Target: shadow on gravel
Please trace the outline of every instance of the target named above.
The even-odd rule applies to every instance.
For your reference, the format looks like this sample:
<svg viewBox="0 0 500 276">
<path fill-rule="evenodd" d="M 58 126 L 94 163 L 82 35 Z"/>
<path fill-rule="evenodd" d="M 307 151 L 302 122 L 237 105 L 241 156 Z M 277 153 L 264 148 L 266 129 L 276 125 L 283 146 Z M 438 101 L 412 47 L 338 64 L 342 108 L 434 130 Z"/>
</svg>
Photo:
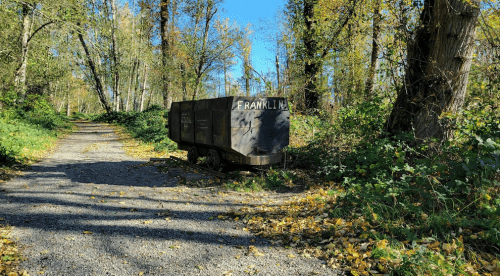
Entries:
<svg viewBox="0 0 500 276">
<path fill-rule="evenodd" d="M 159 200 L 150 200 L 149 208 L 141 209 L 130 208 L 125 209 L 115 206 L 106 206 L 106 204 L 91 203 L 90 198 L 88 203 L 80 203 L 56 199 L 37 194 L 40 196 L 18 195 L 30 192 L 17 192 L 13 197 L 7 193 L 0 193 L 0 201 L 8 204 L 12 203 L 25 205 L 29 203 L 30 209 L 23 211 L 18 211 L 15 215 L 0 211 L 0 217 L 4 218 L 12 226 L 23 228 L 37 228 L 46 232 L 63 231 L 73 231 L 80 235 L 85 231 L 90 231 L 95 234 L 112 235 L 125 235 L 133 237 L 140 237 L 164 240 L 188 240 L 202 243 L 234 245 L 255 245 L 251 240 L 256 237 L 236 237 L 229 234 L 199 231 L 200 229 L 185 227 L 178 229 L 172 224 L 174 220 L 183 224 L 191 222 L 202 222 L 204 227 L 211 229 L 210 224 L 218 224 L 214 227 L 226 226 L 228 228 L 233 227 L 231 222 L 222 222 L 217 220 L 218 211 L 210 211 L 202 210 L 198 211 L 170 210 L 162 207 Z M 188 201 L 175 201 L 180 207 Z M 50 213 L 45 210 L 53 208 L 56 213 Z M 210 202 L 198 202 L 207 206 Z M 89 195 L 71 195 L 76 196 L 82 196 L 89 198 Z M 152 221 L 149 225 L 144 224 L 145 221 Z M 131 199 L 125 198 L 118 198 L 125 201 Z M 45 211 L 38 211 L 42 206 Z M 158 208 L 151 208 L 153 204 Z M 139 200 L 148 200 L 144 197 Z M 96 210 L 101 214 L 95 214 Z M 165 220 L 165 216 L 171 219 Z M 103 211 L 107 215 L 102 215 Z"/>
<path fill-rule="evenodd" d="M 102 235 L 121 235 L 162 240 L 183 240 L 209 244 L 241 245 L 245 246 L 253 244 L 254 235 L 236 236 L 229 234 L 233 229 L 234 222 L 216 220 L 221 210 L 218 206 L 238 207 L 244 205 L 230 202 L 222 197 L 214 197 L 208 190 L 204 190 L 205 200 L 200 197 L 190 200 L 188 196 L 181 192 L 174 194 L 181 200 L 165 199 L 169 191 L 163 188 L 176 186 L 176 181 L 167 174 L 158 171 L 156 167 L 144 166 L 144 161 L 127 161 L 119 151 L 106 153 L 104 162 L 103 157 L 93 160 L 93 152 L 99 151 L 98 144 L 82 158 L 75 160 L 55 159 L 33 166 L 31 170 L 0 194 L 0 216 L 11 226 L 36 229 L 46 232 L 69 231 L 74 235 L 89 231 L 97 238 Z M 100 134 L 93 143 L 106 140 L 106 134 L 113 134 L 98 126 L 86 125 L 74 134 L 84 134 L 95 133 Z M 83 141 L 74 136 L 64 142 Z M 164 195 L 157 195 L 162 189 Z M 125 194 L 120 197 L 121 190 Z"/>
<path fill-rule="evenodd" d="M 219 224 L 205 229 L 220 227 L 221 222 L 228 229 L 235 225 L 229 222 L 223 222 L 216 220 L 221 211 L 216 211 L 216 206 L 240 207 L 244 205 L 227 201 L 205 189 L 205 199 L 188 200 L 182 192 L 174 193 L 165 184 L 173 180 L 169 175 L 158 171 L 156 167 L 143 166 L 143 161 L 102 162 L 60 163 L 53 162 L 36 166 L 23 177 L 19 179 L 20 185 L 13 190 L 9 189 L 0 193 L 0 218 L 4 218 L 11 226 L 38 229 L 48 232 L 61 231 L 74 231 L 81 234 L 86 231 L 104 235 L 126 235 L 132 237 L 143 237 L 166 240 L 188 240 L 202 243 L 234 245 L 251 245 L 252 237 L 235 237 L 225 233 L 208 232 L 195 228 L 188 228 L 170 223 L 173 221 L 196 225 L 210 226 L 210 224 Z M 129 196 L 129 190 L 136 190 L 139 196 Z M 167 195 L 178 197 L 180 200 L 166 199 Z M 165 215 L 160 216 L 157 214 L 167 214 L 171 221 L 164 220 Z M 127 205 L 120 205 L 119 202 L 127 202 Z M 153 221 L 146 225 L 144 221 Z M 120 198 L 120 191 L 125 194 Z M 146 191 L 142 196 L 140 191 Z M 218 198 L 224 200 L 218 203 Z M 161 196 L 157 193 L 161 191 Z"/>
</svg>

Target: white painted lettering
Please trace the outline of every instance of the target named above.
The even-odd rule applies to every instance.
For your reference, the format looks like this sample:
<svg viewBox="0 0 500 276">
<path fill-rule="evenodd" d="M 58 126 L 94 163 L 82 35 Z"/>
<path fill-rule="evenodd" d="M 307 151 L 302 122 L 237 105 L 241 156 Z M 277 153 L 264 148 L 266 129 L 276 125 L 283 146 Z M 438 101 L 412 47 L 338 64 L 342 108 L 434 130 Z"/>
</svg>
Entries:
<svg viewBox="0 0 500 276">
<path fill-rule="evenodd" d="M 268 106 L 268 102 L 267 101 L 263 103 L 263 109 L 268 109 L 267 104 Z"/>
<path fill-rule="evenodd" d="M 241 108 L 239 107 L 243 105 L 243 101 L 238 101 L 238 109 L 239 109 Z"/>
<path fill-rule="evenodd" d="M 255 101 L 254 103 L 253 101 L 250 107 L 250 109 L 255 109 L 256 107 Z"/>
<path fill-rule="evenodd" d="M 279 103 L 279 109 L 284 109 L 282 110 L 286 109 L 285 101 L 280 100 Z"/>
<path fill-rule="evenodd" d="M 277 109 L 276 106 L 276 100 L 273 100 L 274 104 L 273 109 Z"/>
<path fill-rule="evenodd" d="M 249 104 L 249 102 L 245 102 L 245 109 L 249 109 L 250 102 Z"/>
<path fill-rule="evenodd" d="M 256 108 L 257 109 L 262 109 L 262 103 L 260 100 L 258 103 L 257 101 Z"/>
</svg>

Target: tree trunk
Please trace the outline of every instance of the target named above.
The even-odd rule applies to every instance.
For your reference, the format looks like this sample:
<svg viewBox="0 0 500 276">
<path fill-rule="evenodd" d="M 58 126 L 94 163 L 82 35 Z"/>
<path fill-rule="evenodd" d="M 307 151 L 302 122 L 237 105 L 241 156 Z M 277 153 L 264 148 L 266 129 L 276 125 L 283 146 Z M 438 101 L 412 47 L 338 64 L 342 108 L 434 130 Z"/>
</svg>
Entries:
<svg viewBox="0 0 500 276">
<path fill-rule="evenodd" d="M 170 96 L 170 74 L 169 76 L 171 53 L 170 48 L 169 27 L 169 16 L 170 0 L 160 0 L 160 24 L 161 40 L 162 62 L 163 68 L 162 73 L 163 89 L 164 107 L 167 108 L 167 100 Z"/>
<path fill-rule="evenodd" d="M 19 67 L 16 71 L 15 76 L 15 81 L 14 81 L 16 89 L 19 102 L 23 102 L 25 98 L 26 94 L 26 77 L 27 63 L 29 39 L 31 30 L 31 12 L 32 8 L 26 3 L 22 3 L 22 12 L 23 20 L 22 24 L 21 43 L 21 48 L 20 63 Z"/>
<path fill-rule="evenodd" d="M 129 105 L 130 99 L 134 85 L 134 79 L 135 73 L 138 68 L 138 61 L 136 58 L 133 62 L 133 65 L 131 73 L 130 72 L 129 85 L 128 90 L 126 103 L 125 110 L 127 113 L 129 110 L 129 109 L 130 103 Z"/>
<path fill-rule="evenodd" d="M 198 96 L 200 85 L 201 80 L 204 73 L 204 67 L 207 61 L 207 57 L 208 55 L 207 51 L 208 37 L 210 27 L 210 23 L 213 17 L 217 13 L 217 9 L 214 10 L 214 3 L 210 1 L 206 5 L 205 20 L 205 25 L 203 33 L 203 38 L 201 52 L 201 56 L 198 63 L 197 67 L 195 71 L 196 74 L 195 87 L 192 99 L 195 100 Z"/>
<path fill-rule="evenodd" d="M 373 4 L 374 4 L 373 13 L 373 32 L 372 45 L 371 58 L 371 62 L 365 87 L 365 93 L 368 98 L 373 94 L 374 86 L 376 79 L 376 72 L 378 68 L 379 59 L 380 51 L 380 44 L 379 44 L 381 28 L 381 21 L 382 15 L 380 9 L 381 4 L 381 0 L 375 0 Z"/>
<path fill-rule="evenodd" d="M 112 27 L 112 42 L 113 68 L 113 90 L 115 102 L 115 111 L 120 112 L 120 101 L 119 80 L 119 56 L 118 58 L 119 52 L 118 45 L 116 35 L 117 28 L 116 17 L 117 9 L 115 0 L 111 0 L 111 5 Z"/>
<path fill-rule="evenodd" d="M 67 95 L 67 106 L 66 115 L 68 118 L 71 114 L 70 97 L 70 85 L 68 81 L 67 90 L 68 88 Z"/>
<path fill-rule="evenodd" d="M 228 95 L 227 82 L 227 67 L 226 60 L 224 60 L 223 63 L 224 82 L 224 87 L 225 97 L 229 96 Z"/>
<path fill-rule="evenodd" d="M 181 63 L 180 65 L 182 84 L 181 82 L 183 97 L 183 101 L 186 101 L 188 97 L 187 96 L 187 76 L 186 69 L 184 63 Z"/>
<path fill-rule="evenodd" d="M 147 64 L 145 64 L 144 67 L 144 72 L 143 85 L 141 90 L 140 107 L 140 111 L 141 113 L 144 109 L 144 98 L 146 89 L 147 79 Z"/>
<path fill-rule="evenodd" d="M 280 75 L 280 67 L 279 54 L 277 54 L 275 58 L 276 71 L 277 77 L 277 96 L 279 97 L 281 93 L 280 88 L 281 90 Z"/>
<path fill-rule="evenodd" d="M 443 1 L 425 0 L 424 7 L 420 18 L 421 24 L 416 33 L 415 41 L 408 46 L 408 66 L 406 70 L 405 82 L 399 93 L 387 123 L 388 131 L 394 134 L 399 131 L 409 131 L 414 130 L 417 143 L 422 139 L 433 138 L 444 140 L 452 138 L 452 129 L 450 124 L 439 118 L 445 114 L 458 112 L 463 105 L 471 63 L 480 3 L 476 0 L 469 1 L 455 0 Z"/>
<path fill-rule="evenodd" d="M 314 7 L 317 0 L 304 0 L 303 16 L 305 21 L 305 28 L 303 37 L 306 57 L 304 64 L 304 71 L 306 84 L 305 85 L 305 108 L 309 110 L 317 109 L 319 104 L 319 95 L 317 89 L 317 75 L 320 69 L 320 65 L 316 56 L 318 48 L 316 39 L 314 37 L 315 30 L 314 17 Z"/>
<path fill-rule="evenodd" d="M 94 63 L 90 55 L 90 53 L 83 37 L 81 31 L 78 35 L 80 41 L 85 52 L 87 58 L 87 62 L 91 70 L 92 75 L 93 75 L 96 87 L 96 90 L 100 100 L 107 113 L 111 113 L 111 109 L 108 103 L 105 92 L 98 74 Z M 77 23 L 77 27 L 81 27 L 81 23 Z"/>
</svg>

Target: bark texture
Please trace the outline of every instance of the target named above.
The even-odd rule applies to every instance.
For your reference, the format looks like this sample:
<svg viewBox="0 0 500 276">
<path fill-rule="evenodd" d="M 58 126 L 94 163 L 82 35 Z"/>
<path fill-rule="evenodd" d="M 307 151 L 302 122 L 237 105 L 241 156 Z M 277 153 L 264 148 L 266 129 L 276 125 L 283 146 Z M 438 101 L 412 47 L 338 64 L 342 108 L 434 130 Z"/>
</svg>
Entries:
<svg viewBox="0 0 500 276">
<path fill-rule="evenodd" d="M 449 0 L 425 0 L 420 20 L 422 25 L 417 29 L 415 40 L 408 46 L 408 66 L 406 70 L 405 83 L 399 93 L 387 123 L 388 132 L 394 133 L 401 131 L 414 131 L 418 141 L 427 138 L 436 138 L 440 140 L 445 140 L 452 137 L 451 125 L 440 119 L 443 114 L 456 112 L 463 106 L 471 63 L 479 9 L 479 1 Z"/>
<path fill-rule="evenodd" d="M 24 3 L 22 5 L 22 14 L 23 20 L 22 27 L 23 27 L 21 35 L 21 43 L 20 64 L 15 74 L 15 86 L 17 91 L 17 95 L 20 102 L 24 101 L 26 94 L 26 74 L 27 68 L 28 48 L 31 29 L 32 21 L 31 19 L 32 9 L 28 4 Z"/>
<path fill-rule="evenodd" d="M 378 68 L 380 51 L 380 47 L 379 43 L 381 30 L 381 23 L 382 15 L 380 9 L 381 4 L 382 0 L 374 0 L 373 17 L 373 35 L 372 42 L 371 61 L 368 76 L 365 87 L 365 93 L 369 98 L 373 94 L 374 86 L 376 79 L 376 72 Z"/>
<path fill-rule="evenodd" d="M 161 40 L 162 62 L 163 67 L 162 74 L 163 88 L 163 92 L 164 108 L 169 108 L 168 104 L 168 100 L 171 96 L 170 87 L 170 67 L 171 55 L 171 50 L 169 26 L 170 17 L 169 10 L 171 4 L 171 0 L 160 0 L 160 24 Z"/>
<path fill-rule="evenodd" d="M 120 80 L 119 71 L 119 55 L 118 42 L 116 37 L 117 27 L 116 17 L 117 9 L 115 0 L 111 0 L 111 4 L 112 26 L 112 44 L 113 66 L 113 89 L 115 102 L 114 103 L 115 107 L 115 111 L 120 112 L 120 102 L 121 94 L 119 88 L 119 78 Z"/>
<path fill-rule="evenodd" d="M 319 95 L 317 92 L 317 75 L 320 69 L 320 65 L 317 59 L 316 54 L 318 50 L 318 45 L 315 38 L 314 7 L 317 1 L 318 0 L 304 0 L 303 17 L 305 21 L 304 42 L 306 58 L 304 66 L 304 72 L 306 80 L 305 87 L 305 107 L 309 110 L 318 108 L 319 102 Z"/>
</svg>

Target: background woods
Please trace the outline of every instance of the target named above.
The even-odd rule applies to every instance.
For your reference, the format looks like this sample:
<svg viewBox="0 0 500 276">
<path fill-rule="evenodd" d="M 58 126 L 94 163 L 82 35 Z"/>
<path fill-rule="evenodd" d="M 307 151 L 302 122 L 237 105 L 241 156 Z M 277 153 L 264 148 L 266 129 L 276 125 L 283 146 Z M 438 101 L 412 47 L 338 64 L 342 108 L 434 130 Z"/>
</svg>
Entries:
<svg viewBox="0 0 500 276">
<path fill-rule="evenodd" d="M 47 1 L 1 1 L 2 49 L 0 55 L 2 104 L 20 104 L 30 94 L 46 95 L 57 109 L 83 112 L 143 110 L 154 103 L 169 108 L 172 101 L 231 95 L 281 95 L 289 97 L 296 111 L 309 112 L 327 107 L 345 107 L 379 96 L 390 102 L 396 101 L 396 107 L 387 122 L 387 130 L 392 131 L 417 129 L 418 137 L 450 138 L 451 132 L 437 125 L 441 115 L 458 111 L 466 98 L 467 88 L 490 87 L 496 90 L 496 64 L 498 12 L 496 2 L 456 2 L 412 1 L 346 0 L 333 1 L 313 0 L 289 0 L 285 3 L 283 13 L 275 18 L 276 30 L 267 31 L 270 46 L 276 53 L 267 72 L 252 65 L 252 41 L 259 26 L 242 26 L 223 18 L 221 0 L 134 0 L 122 2 L 114 0 L 94 0 L 89 2 L 67 0 L 54 3 Z M 428 125 L 432 121 L 432 130 L 420 130 L 419 125 Z M 427 30 L 428 24 L 440 27 Z"/>
</svg>

